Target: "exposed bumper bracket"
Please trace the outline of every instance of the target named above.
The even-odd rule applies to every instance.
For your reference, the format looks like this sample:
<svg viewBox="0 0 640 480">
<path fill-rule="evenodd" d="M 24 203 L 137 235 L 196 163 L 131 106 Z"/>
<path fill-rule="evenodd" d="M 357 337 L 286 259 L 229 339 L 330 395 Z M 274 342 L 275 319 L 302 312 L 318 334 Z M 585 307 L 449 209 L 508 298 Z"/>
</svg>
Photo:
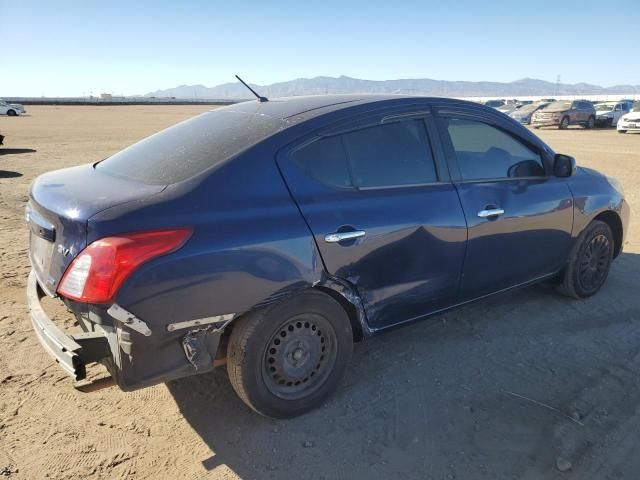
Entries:
<svg viewBox="0 0 640 480">
<path fill-rule="evenodd" d="M 123 323 L 133 330 L 137 331 L 145 336 L 150 336 L 152 332 L 144 321 L 137 317 L 133 314 L 115 303 L 107 310 L 107 313 L 117 320 Z"/>
<path fill-rule="evenodd" d="M 37 281 L 34 271 L 29 274 L 27 288 L 27 302 L 34 330 L 40 342 L 45 349 L 64 370 L 76 380 L 83 380 L 86 376 L 86 364 L 98 361 L 111 355 L 107 339 L 104 335 L 98 332 L 92 332 L 68 335 L 61 331 L 49 318 L 41 305 L 40 299 L 46 295 Z"/>
</svg>

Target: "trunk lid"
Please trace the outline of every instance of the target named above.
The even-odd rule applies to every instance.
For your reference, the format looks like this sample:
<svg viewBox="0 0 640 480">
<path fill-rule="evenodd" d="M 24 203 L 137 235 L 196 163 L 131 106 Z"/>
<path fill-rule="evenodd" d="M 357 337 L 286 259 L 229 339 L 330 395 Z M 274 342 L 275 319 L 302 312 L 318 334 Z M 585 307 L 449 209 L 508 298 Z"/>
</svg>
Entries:
<svg viewBox="0 0 640 480">
<path fill-rule="evenodd" d="M 87 221 L 100 211 L 162 192 L 165 185 L 149 185 L 113 176 L 99 171 L 90 164 L 46 173 L 36 179 L 31 188 L 26 217 L 30 231 L 30 241 L 29 258 L 41 286 L 49 296 L 54 296 L 59 282 L 69 264 L 87 245 Z"/>
</svg>

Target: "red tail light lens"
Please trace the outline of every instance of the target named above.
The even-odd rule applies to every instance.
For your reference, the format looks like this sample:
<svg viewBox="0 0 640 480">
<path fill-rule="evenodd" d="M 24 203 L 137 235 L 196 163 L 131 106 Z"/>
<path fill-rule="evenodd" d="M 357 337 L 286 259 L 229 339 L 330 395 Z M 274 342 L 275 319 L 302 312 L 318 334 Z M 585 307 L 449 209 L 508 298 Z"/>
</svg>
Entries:
<svg viewBox="0 0 640 480">
<path fill-rule="evenodd" d="M 150 231 L 103 238 L 92 243 L 83 250 L 74 260 L 67 269 L 58 287 L 57 291 L 60 295 L 77 301 L 89 303 L 107 303 L 111 301 L 124 281 L 141 265 L 150 260 L 177 250 L 184 244 L 191 234 L 191 229 L 176 229 L 173 230 Z"/>
</svg>

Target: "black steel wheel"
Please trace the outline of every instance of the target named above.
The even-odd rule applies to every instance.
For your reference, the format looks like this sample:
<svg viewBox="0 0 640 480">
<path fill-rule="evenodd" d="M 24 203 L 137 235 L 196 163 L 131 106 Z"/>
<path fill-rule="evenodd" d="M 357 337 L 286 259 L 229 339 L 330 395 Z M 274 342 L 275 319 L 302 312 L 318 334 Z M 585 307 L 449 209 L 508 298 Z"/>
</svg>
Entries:
<svg viewBox="0 0 640 480">
<path fill-rule="evenodd" d="M 561 283 L 558 287 L 559 293 L 575 298 L 586 298 L 596 293 L 605 282 L 609 272 L 614 252 L 614 238 L 610 227 L 604 222 L 595 220 L 580 234 L 570 254 Z"/>
<path fill-rule="evenodd" d="M 280 303 L 248 313 L 233 323 L 227 350 L 227 369 L 232 386 L 241 399 L 256 412 L 272 418 L 290 418 L 304 413 L 319 406 L 336 388 L 350 361 L 353 345 L 353 336 L 349 318 L 343 307 L 330 296 L 320 291 L 313 290 L 295 296 Z"/>
<path fill-rule="evenodd" d="M 317 315 L 303 315 L 293 318 L 284 323 L 280 329 L 273 334 L 268 344 L 263 360 L 263 379 L 270 392 L 281 398 L 291 400 L 303 398 L 319 388 L 331 372 L 337 356 L 337 345 L 336 334 L 332 326 L 324 317 Z"/>
</svg>

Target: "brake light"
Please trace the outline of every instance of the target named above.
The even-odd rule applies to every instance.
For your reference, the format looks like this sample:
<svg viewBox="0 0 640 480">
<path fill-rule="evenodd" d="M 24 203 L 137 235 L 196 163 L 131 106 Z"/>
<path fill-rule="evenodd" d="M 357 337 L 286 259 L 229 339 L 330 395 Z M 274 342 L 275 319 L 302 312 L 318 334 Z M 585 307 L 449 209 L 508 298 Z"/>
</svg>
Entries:
<svg viewBox="0 0 640 480">
<path fill-rule="evenodd" d="M 89 303 L 107 303 L 113 299 L 123 282 L 141 265 L 150 260 L 177 250 L 184 244 L 191 234 L 191 229 L 184 229 L 149 231 L 103 238 L 95 241 L 85 248 L 73 261 L 65 272 L 57 290 L 60 295 L 77 301 Z"/>
</svg>

